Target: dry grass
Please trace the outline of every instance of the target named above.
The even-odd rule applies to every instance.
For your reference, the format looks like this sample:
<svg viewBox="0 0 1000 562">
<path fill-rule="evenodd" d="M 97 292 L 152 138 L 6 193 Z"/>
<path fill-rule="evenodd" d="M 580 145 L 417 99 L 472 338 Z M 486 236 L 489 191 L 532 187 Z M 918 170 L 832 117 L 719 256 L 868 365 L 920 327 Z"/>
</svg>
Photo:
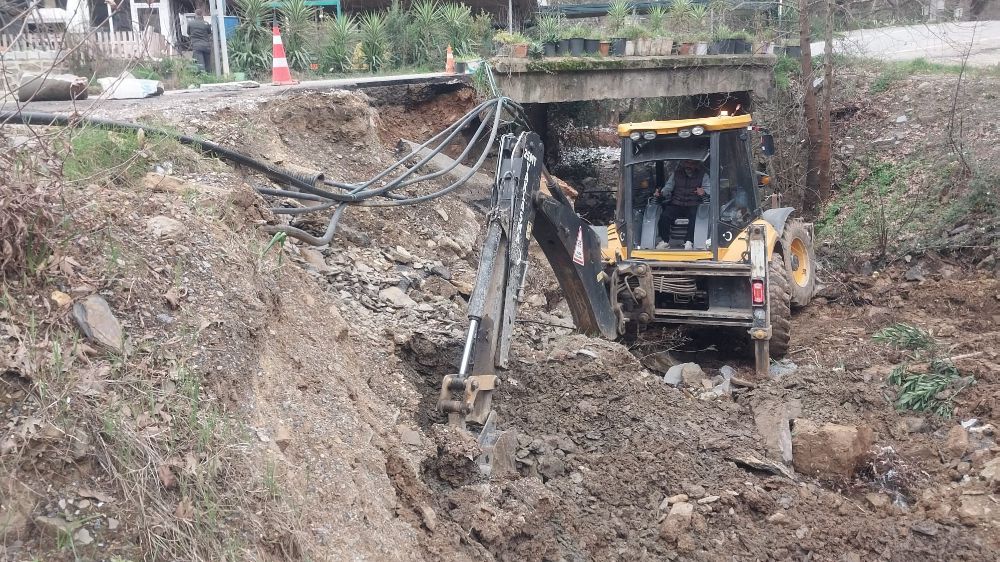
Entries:
<svg viewBox="0 0 1000 562">
<path fill-rule="evenodd" d="M 0 155 L 0 267 L 0 412 L 16 412 L 0 424 L 0 484 L 24 491 L 22 501 L 0 490 L 0 517 L 12 502 L 29 523 L 7 537 L 0 519 L 0 559 L 20 559 L 29 553 L 47 559 L 192 560 L 290 560 L 301 556 L 295 537 L 293 514 L 284 497 L 282 468 L 270 459 L 242 413 L 227 407 L 217 393 L 219 381 L 205 380 L 205 366 L 191 366 L 191 358 L 206 353 L 204 348 L 232 345 L 196 316 L 211 307 L 222 311 L 222 301 L 170 312 L 175 318 L 166 331 L 146 324 L 164 305 L 164 291 L 189 276 L 191 288 L 212 281 L 187 268 L 188 257 L 165 260 L 156 255 L 165 246 L 150 242 L 144 221 L 121 220 L 120 208 L 143 208 L 145 212 L 187 217 L 191 224 L 214 224 L 211 214 L 190 209 L 188 199 L 197 195 L 166 195 L 143 191 L 142 178 L 151 163 L 168 158 L 183 165 L 192 155 L 175 153 L 174 143 L 138 143 L 120 133 L 87 132 L 32 139 L 32 151 Z M 77 298 L 96 292 L 104 295 L 124 327 L 129 344 L 119 353 L 83 341 L 72 321 L 71 304 L 59 304 L 53 297 L 56 292 Z M 217 273 L 242 261 L 259 266 L 257 252 L 226 256 L 226 244 L 250 246 L 249 240 L 201 240 L 215 245 L 211 256 Z M 50 537 L 29 522 L 42 514 L 65 522 L 66 529 Z M 72 153 L 76 178 L 62 186 L 63 160 L 45 155 Z M 82 488 L 97 490 L 108 500 L 79 509 Z M 153 263 L 170 264 L 169 273 L 154 273 Z M 6 551 L 16 536 L 23 544 L 19 552 Z M 96 145 L 115 148 L 96 152 L 77 148 Z M 93 545 L 77 533 L 88 529 Z M 212 379 L 229 374 L 212 371 Z M 226 303 L 233 314 L 244 314 Z"/>
<path fill-rule="evenodd" d="M 44 260 L 52 243 L 52 229 L 58 221 L 58 210 L 61 200 L 61 182 L 43 176 L 29 155 L 13 151 L 0 155 L 0 212 L 0 277 L 19 276 L 26 270 L 36 269 Z"/>
</svg>

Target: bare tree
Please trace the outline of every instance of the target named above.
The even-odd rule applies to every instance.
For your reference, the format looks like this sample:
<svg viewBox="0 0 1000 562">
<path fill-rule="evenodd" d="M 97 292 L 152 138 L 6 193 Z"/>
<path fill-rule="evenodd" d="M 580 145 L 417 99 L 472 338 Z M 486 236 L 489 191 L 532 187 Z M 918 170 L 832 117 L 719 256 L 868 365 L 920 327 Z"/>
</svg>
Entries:
<svg viewBox="0 0 1000 562">
<path fill-rule="evenodd" d="M 832 159 L 832 125 L 831 121 L 833 78 L 833 0 L 824 0 L 825 6 L 825 44 L 823 65 L 824 69 L 824 75 L 822 93 L 822 105 L 820 119 L 820 134 L 817 157 L 818 163 L 818 203 L 822 204 L 829 199 L 832 189 L 831 163 Z"/>
<path fill-rule="evenodd" d="M 804 210 L 811 213 L 817 211 L 820 201 L 818 152 L 820 133 L 817 115 L 817 103 L 814 85 L 814 76 L 810 44 L 810 24 L 809 17 L 810 11 L 809 0 L 800 0 L 799 21 L 801 60 L 801 75 L 803 94 L 802 106 L 806 127 L 807 165 L 804 199 Z"/>
</svg>

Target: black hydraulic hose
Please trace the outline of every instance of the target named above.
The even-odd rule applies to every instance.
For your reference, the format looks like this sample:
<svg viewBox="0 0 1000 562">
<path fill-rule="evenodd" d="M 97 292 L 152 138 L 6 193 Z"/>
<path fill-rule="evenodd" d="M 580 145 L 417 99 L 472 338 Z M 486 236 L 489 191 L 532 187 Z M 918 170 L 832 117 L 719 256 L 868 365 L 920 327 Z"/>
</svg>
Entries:
<svg viewBox="0 0 1000 562">
<path fill-rule="evenodd" d="M 121 121 L 90 117 L 70 117 L 42 112 L 0 111 L 0 124 L 10 123 L 27 125 L 77 127 L 85 126 L 136 131 L 143 130 L 151 134 L 172 138 L 183 144 L 196 147 L 205 152 L 260 172 L 277 182 L 285 184 L 298 191 L 282 189 L 256 188 L 257 193 L 270 196 L 287 197 L 321 204 L 297 208 L 271 208 L 272 213 L 288 215 L 301 215 L 327 210 L 336 206 L 323 236 L 317 237 L 290 225 L 266 226 L 264 230 L 271 233 L 282 232 L 311 244 L 324 245 L 332 241 L 339 220 L 348 205 L 376 206 L 381 207 L 411 205 L 438 198 L 457 189 L 481 169 L 498 134 L 505 111 L 509 111 L 514 118 L 514 122 L 523 121 L 523 107 L 506 97 L 498 97 L 480 103 L 462 117 L 365 182 L 352 184 L 325 179 L 322 174 L 305 177 L 256 159 L 208 140 L 190 136 L 159 128 Z M 395 195 L 395 190 L 444 175 L 457 167 L 480 139 L 491 121 L 489 140 L 479 158 L 461 178 L 440 190 L 420 196 Z M 482 122 L 466 145 L 460 156 L 442 169 L 435 172 L 409 177 L 440 153 L 478 116 Z M 378 188 L 368 189 L 371 185 L 385 177 L 440 139 L 438 143 L 414 165 L 406 168 L 405 172 Z M 320 188 L 321 183 L 347 192 L 331 192 Z M 376 197 L 386 199 L 382 201 L 370 201 Z"/>
<path fill-rule="evenodd" d="M 286 170 L 262 162 L 242 153 L 226 148 L 214 142 L 154 127 L 121 121 L 90 117 L 72 118 L 55 114 L 42 112 L 0 111 L 0 123 L 8 123 L 41 126 L 54 126 L 77 127 L 88 125 L 111 129 L 143 130 L 148 133 L 175 139 L 183 144 L 200 148 L 206 152 L 256 170 L 277 181 L 291 185 L 304 190 L 315 190 L 314 183 L 316 178 L 304 178 Z M 323 180 L 321 175 L 318 179 Z"/>
</svg>

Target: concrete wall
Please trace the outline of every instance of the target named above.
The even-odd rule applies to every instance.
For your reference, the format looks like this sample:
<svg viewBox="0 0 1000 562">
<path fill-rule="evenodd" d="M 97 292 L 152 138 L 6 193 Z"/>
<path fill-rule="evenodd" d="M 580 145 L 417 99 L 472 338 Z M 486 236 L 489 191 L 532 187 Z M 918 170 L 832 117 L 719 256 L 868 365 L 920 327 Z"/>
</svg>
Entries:
<svg viewBox="0 0 1000 562">
<path fill-rule="evenodd" d="M 750 91 L 761 97 L 768 97 L 773 86 L 773 71 L 774 57 L 720 55 L 716 56 L 688 56 L 588 59 L 544 59 L 540 61 L 509 61 L 496 63 L 496 77 L 502 91 L 516 101 L 523 103 L 553 103 L 573 101 L 685 96 L 723 92 Z"/>
</svg>

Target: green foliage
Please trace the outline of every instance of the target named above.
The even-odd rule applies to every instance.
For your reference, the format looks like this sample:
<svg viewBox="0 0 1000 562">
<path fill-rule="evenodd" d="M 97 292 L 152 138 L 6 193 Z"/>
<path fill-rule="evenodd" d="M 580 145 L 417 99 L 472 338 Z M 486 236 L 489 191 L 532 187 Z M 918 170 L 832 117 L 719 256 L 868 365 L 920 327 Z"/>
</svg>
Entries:
<svg viewBox="0 0 1000 562">
<path fill-rule="evenodd" d="M 873 335 L 873 340 L 883 343 L 891 345 L 897 348 L 909 350 L 925 350 L 929 349 L 933 346 L 934 341 L 930 334 L 920 328 L 910 325 L 901 323 L 897 323 L 880 330 Z"/>
<path fill-rule="evenodd" d="M 662 6 L 658 5 L 651 8 L 647 14 L 648 20 L 648 26 L 651 31 L 658 32 L 663 30 L 668 16 L 668 10 Z"/>
<path fill-rule="evenodd" d="M 624 28 L 622 32 L 622 36 L 627 39 L 632 40 L 651 36 L 652 34 L 649 30 L 644 27 L 637 25 L 629 25 Z"/>
<path fill-rule="evenodd" d="M 418 64 L 428 64 L 432 62 L 443 61 L 444 57 L 444 45 L 441 44 L 444 39 L 444 33 L 442 28 L 444 19 L 440 6 L 436 0 L 419 0 L 411 5 L 410 11 L 411 15 L 410 33 L 414 41 L 414 52 L 413 63 Z"/>
<path fill-rule="evenodd" d="M 560 39 L 560 30 L 561 24 L 558 16 L 548 15 L 539 15 L 537 22 L 537 35 L 539 40 L 544 43 L 557 43 Z"/>
<path fill-rule="evenodd" d="M 934 360 L 929 363 L 928 373 L 911 373 L 906 365 L 897 366 L 889 376 L 888 383 L 899 387 L 895 404 L 896 410 L 929 411 L 946 418 L 951 417 L 954 408 L 953 397 L 971 382 L 960 384 L 960 374 L 954 364 L 946 360 Z"/>
<path fill-rule="evenodd" d="M 873 334 L 873 340 L 901 349 L 909 350 L 913 352 L 907 361 L 895 367 L 888 378 L 888 383 L 898 387 L 895 403 L 896 410 L 929 411 L 943 417 L 950 417 L 954 408 L 953 400 L 956 395 L 975 381 L 970 377 L 964 379 L 951 360 L 937 357 L 937 343 L 931 335 L 924 330 L 912 325 L 896 323 Z"/>
<path fill-rule="evenodd" d="M 689 18 L 693 27 L 698 30 L 704 30 L 706 27 L 706 19 L 709 14 L 708 6 L 701 4 L 696 4 L 691 6 L 689 13 Z"/>
<path fill-rule="evenodd" d="M 607 20 L 609 32 L 615 37 L 624 27 L 629 16 L 632 12 L 632 7 L 629 0 L 612 0 L 608 8 Z"/>
<path fill-rule="evenodd" d="M 511 33 L 507 31 L 499 31 L 494 36 L 494 42 L 507 45 L 522 44 L 531 44 L 531 39 L 520 33 Z"/>
<path fill-rule="evenodd" d="M 387 64 L 389 55 L 389 37 L 387 31 L 386 19 L 385 15 L 379 12 L 367 12 L 359 17 L 360 40 L 360 46 L 362 57 L 364 62 L 372 72 L 378 72 Z"/>
<path fill-rule="evenodd" d="M 117 183 L 124 183 L 143 174 L 145 169 L 140 160 L 140 146 L 136 135 L 130 132 L 111 131 L 94 128 L 85 128 L 74 133 L 70 141 L 69 153 L 65 157 L 63 167 L 64 176 L 67 180 L 80 182 L 95 181 L 102 177 L 108 177 Z"/>
<path fill-rule="evenodd" d="M 239 22 L 232 36 L 227 42 L 231 67 L 234 71 L 243 72 L 250 76 L 255 77 L 266 74 L 270 69 L 272 62 L 272 31 L 267 22 L 270 11 L 265 0 L 236 0 L 236 10 L 239 17 Z"/>
<path fill-rule="evenodd" d="M 446 3 L 439 8 L 444 42 L 445 45 L 451 45 L 455 53 L 466 53 L 475 49 L 475 43 L 472 32 L 473 16 L 471 10 L 467 5 L 459 3 Z"/>
<path fill-rule="evenodd" d="M 482 11 L 475 16 L 472 23 L 470 32 L 475 44 L 475 48 L 481 56 L 488 56 L 492 51 L 493 47 L 492 40 L 493 36 L 492 17 L 487 11 Z"/>
<path fill-rule="evenodd" d="M 881 71 L 872 84 L 871 91 L 877 93 L 887 91 L 891 85 L 908 77 L 917 74 L 959 74 L 962 70 L 961 65 L 953 65 L 932 63 L 921 57 L 910 61 L 883 63 Z"/>
<path fill-rule="evenodd" d="M 393 0 L 385 15 L 386 21 L 387 34 L 391 38 L 390 45 L 390 64 L 396 66 L 407 65 L 412 59 L 413 45 L 410 13 L 401 4 L 400 0 Z"/>
<path fill-rule="evenodd" d="M 315 25 L 316 13 L 315 8 L 307 5 L 305 0 L 283 0 L 278 6 L 281 23 L 282 42 L 285 48 L 287 61 L 290 67 L 297 70 L 308 70 L 314 59 L 312 47 L 315 43 Z"/>
<path fill-rule="evenodd" d="M 778 88 L 783 91 L 787 91 L 792 83 L 792 78 L 797 79 L 801 70 L 800 64 L 798 60 L 786 56 L 782 56 L 775 62 L 774 71 L 775 83 Z"/>
<path fill-rule="evenodd" d="M 227 78 L 218 76 L 200 70 L 197 65 L 192 59 L 185 57 L 170 57 L 157 60 L 143 61 L 130 71 L 138 78 L 165 81 L 165 88 L 169 89 L 178 87 L 185 88 L 191 85 L 197 85 L 209 83 L 216 83 L 227 80 Z"/>
<path fill-rule="evenodd" d="M 351 67 L 351 56 L 353 52 L 353 47 L 358 34 L 357 24 L 353 16 L 340 15 L 327 21 L 325 32 L 325 42 L 321 57 L 322 68 L 328 71 L 340 73 L 349 71 Z"/>
</svg>

